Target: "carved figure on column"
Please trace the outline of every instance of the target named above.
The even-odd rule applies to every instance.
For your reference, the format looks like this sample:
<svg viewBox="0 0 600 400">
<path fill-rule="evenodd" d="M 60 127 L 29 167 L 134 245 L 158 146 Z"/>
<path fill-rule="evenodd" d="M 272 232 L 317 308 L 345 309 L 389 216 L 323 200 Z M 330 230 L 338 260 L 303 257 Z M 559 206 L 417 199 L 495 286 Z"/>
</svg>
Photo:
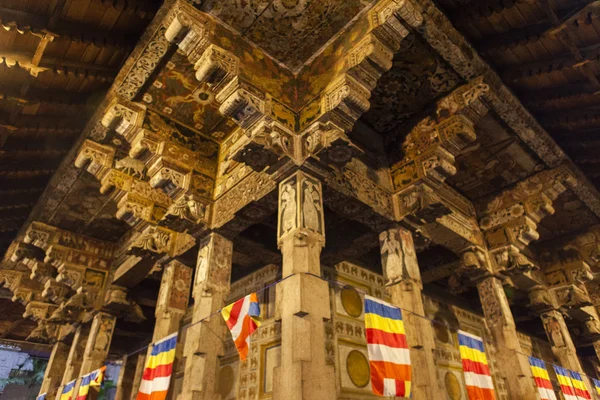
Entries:
<svg viewBox="0 0 600 400">
<path fill-rule="evenodd" d="M 281 210 L 281 230 L 280 235 L 283 235 L 287 233 L 296 228 L 296 192 L 291 182 L 283 186 L 281 196 L 281 202 L 280 206 Z"/>
<path fill-rule="evenodd" d="M 547 334 L 552 346 L 558 347 L 562 347 L 566 346 L 562 331 L 560 322 L 554 317 L 548 314 L 543 314 L 542 318 Z"/>
</svg>

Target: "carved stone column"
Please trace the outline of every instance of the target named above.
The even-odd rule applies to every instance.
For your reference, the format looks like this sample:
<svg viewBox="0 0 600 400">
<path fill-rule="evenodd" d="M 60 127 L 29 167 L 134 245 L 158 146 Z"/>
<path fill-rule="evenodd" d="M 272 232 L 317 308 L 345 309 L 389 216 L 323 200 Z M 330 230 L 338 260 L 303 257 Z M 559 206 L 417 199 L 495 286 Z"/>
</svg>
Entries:
<svg viewBox="0 0 600 400">
<path fill-rule="evenodd" d="M 53 347 L 45 372 L 43 382 L 39 394 L 46 393 L 46 399 L 53 400 L 60 385 L 63 377 L 70 349 L 68 345 L 62 342 L 56 342 Z"/>
<path fill-rule="evenodd" d="M 82 364 L 82 360 L 86 347 L 90 330 L 88 326 L 80 325 L 75 332 L 69 352 L 63 377 L 62 378 L 61 386 L 57 393 L 61 393 L 65 384 L 79 377 Z"/>
<path fill-rule="evenodd" d="M 157 341 L 179 330 L 181 322 L 188 305 L 192 276 L 192 270 L 187 266 L 173 259 L 164 269 L 155 313 L 156 321 L 153 336 L 153 342 Z"/>
<path fill-rule="evenodd" d="M 550 310 L 541 315 L 542 321 L 549 341 L 552 347 L 552 351 L 559 360 L 561 366 L 568 369 L 580 372 L 583 372 L 580 361 L 577 355 L 575 346 L 572 339 L 562 313 L 557 310 Z"/>
<path fill-rule="evenodd" d="M 116 322 L 116 317 L 110 314 L 103 312 L 99 312 L 94 317 L 92 322 L 79 373 L 79 378 L 84 375 L 93 371 L 103 366 L 109 351 Z M 78 393 L 81 380 L 80 378 L 75 387 L 75 393 Z"/>
<path fill-rule="evenodd" d="M 433 355 L 435 347 L 434 332 L 430 322 L 412 314 L 425 315 L 422 294 L 422 283 L 413 240 L 411 233 L 403 228 L 394 228 L 380 233 L 380 244 L 382 259 L 383 271 L 387 281 L 387 289 L 393 304 L 409 311 L 403 313 L 404 323 L 409 347 L 413 371 L 413 398 L 418 399 L 441 399 L 445 396 L 440 387 Z"/>
<path fill-rule="evenodd" d="M 528 360 L 522 351 L 517 333 L 516 326 L 509 304 L 500 279 L 491 276 L 479 282 L 477 286 L 487 325 L 490 329 L 497 345 L 498 366 L 501 374 L 504 379 L 510 399 L 536 399 L 536 389 L 532 377 Z"/>
<path fill-rule="evenodd" d="M 325 242 L 324 222 L 321 184 L 317 179 L 298 171 L 280 184 L 279 194 L 278 244 L 283 256 L 283 278 L 290 277 L 278 285 L 277 298 L 277 313 L 281 321 L 281 357 L 280 366 L 275 369 L 275 377 L 273 398 L 295 400 L 324 399 L 333 399 L 337 396 L 333 367 L 325 363 L 325 344 L 324 321 L 330 319 L 329 285 L 319 278 L 321 274 L 320 254 Z"/>
<path fill-rule="evenodd" d="M 225 299 L 229 291 L 233 248 L 232 242 L 216 233 L 212 233 L 201 242 L 197 261 L 195 282 L 193 291 L 194 305 L 192 317 L 192 323 L 198 323 L 188 329 L 184 348 L 185 368 L 182 391 L 177 400 L 208 400 L 218 398 L 216 391 L 216 375 L 219 364 L 219 358 L 223 353 L 223 341 L 226 337 L 225 327 L 221 315 L 215 315 L 201 323 L 199 321 L 216 312 L 224 306 Z"/>
</svg>

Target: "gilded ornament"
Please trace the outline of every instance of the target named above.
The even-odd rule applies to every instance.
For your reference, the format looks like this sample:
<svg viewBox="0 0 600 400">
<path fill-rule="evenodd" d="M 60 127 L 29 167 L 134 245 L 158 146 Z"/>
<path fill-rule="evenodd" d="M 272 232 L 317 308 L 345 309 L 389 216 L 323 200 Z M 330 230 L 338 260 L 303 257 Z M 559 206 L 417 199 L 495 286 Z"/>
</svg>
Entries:
<svg viewBox="0 0 600 400">
<path fill-rule="evenodd" d="M 445 388 L 448 395 L 451 400 L 460 400 L 462 397 L 462 392 L 460 383 L 456 376 L 451 372 L 447 372 L 444 379 Z"/>
<path fill-rule="evenodd" d="M 360 317 L 363 311 L 363 304 L 362 299 L 359 294 L 353 287 L 347 287 L 343 288 L 340 294 L 342 305 L 347 314 L 351 316 L 356 318 Z"/>
<path fill-rule="evenodd" d="M 370 370 L 369 363 L 367 359 L 363 353 L 357 350 L 352 350 L 348 355 L 346 361 L 346 368 L 350 379 L 355 386 L 359 388 L 363 388 L 367 386 L 370 380 Z"/>
</svg>

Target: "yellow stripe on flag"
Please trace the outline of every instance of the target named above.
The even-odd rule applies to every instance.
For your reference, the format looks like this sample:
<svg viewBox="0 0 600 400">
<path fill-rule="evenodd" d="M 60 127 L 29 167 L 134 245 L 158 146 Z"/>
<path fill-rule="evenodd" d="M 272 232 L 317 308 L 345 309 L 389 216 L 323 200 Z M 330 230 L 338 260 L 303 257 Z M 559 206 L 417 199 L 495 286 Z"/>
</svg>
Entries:
<svg viewBox="0 0 600 400">
<path fill-rule="evenodd" d="M 175 358 L 175 349 L 171 349 L 170 351 L 161 353 L 157 355 L 154 355 L 149 358 L 147 363 L 146 368 L 156 368 L 157 366 L 169 364 L 173 362 Z"/>
<path fill-rule="evenodd" d="M 461 358 L 464 359 L 480 363 L 484 365 L 488 365 L 487 359 L 485 353 L 467 346 L 461 345 L 460 350 Z"/>
<path fill-rule="evenodd" d="M 366 313 L 365 316 L 365 325 L 367 329 L 371 328 L 381 330 L 385 332 L 399 334 L 405 334 L 404 324 L 402 320 L 396 320 L 382 317 L 376 314 Z"/>
<path fill-rule="evenodd" d="M 549 380 L 549 376 L 547 370 L 536 366 L 531 365 L 531 369 L 533 373 L 534 377 L 540 378 L 544 379 Z"/>
</svg>

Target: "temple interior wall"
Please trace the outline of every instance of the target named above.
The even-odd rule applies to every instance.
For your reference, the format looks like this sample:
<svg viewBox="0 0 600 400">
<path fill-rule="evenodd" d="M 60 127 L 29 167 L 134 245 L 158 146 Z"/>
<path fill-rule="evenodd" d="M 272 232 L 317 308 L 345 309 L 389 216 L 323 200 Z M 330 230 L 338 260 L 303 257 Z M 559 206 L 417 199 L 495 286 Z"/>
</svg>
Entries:
<svg viewBox="0 0 600 400">
<path fill-rule="evenodd" d="M 333 319 L 326 324 L 326 340 L 325 349 L 327 362 L 335 367 L 337 398 L 343 400 L 376 399 L 371 390 L 366 342 L 364 328 L 363 293 L 390 301 L 385 291 L 383 276 L 347 262 L 341 262 L 333 268 L 323 267 L 323 276 L 330 281 L 330 299 Z M 280 279 L 280 268 L 275 265 L 268 265 L 232 284 L 228 304 L 254 291 L 258 291 L 263 323 L 251 337 L 249 353 L 246 362 L 241 362 L 224 322 L 216 334 L 224 340 L 225 346 L 215 384 L 223 400 L 246 400 L 271 399 L 273 387 L 273 368 L 279 364 L 280 352 L 280 324 L 276 322 L 276 285 L 263 289 Z M 483 337 L 498 400 L 508 400 L 505 383 L 498 373 L 496 347 L 483 316 L 429 296 L 423 296 L 427 317 L 440 323 L 432 323 L 436 341 L 435 358 L 439 383 L 445 390 L 448 400 L 467 399 L 456 330 L 461 329 Z M 519 333 L 523 353 L 547 360 L 554 360 L 549 342 Z M 184 361 L 181 357 L 175 368 L 170 399 L 176 399 L 183 379 Z M 185 318 L 185 325 L 191 320 L 191 307 Z M 552 380 L 556 379 L 552 368 L 548 368 Z M 179 343 L 185 343 L 185 329 Z"/>
</svg>

